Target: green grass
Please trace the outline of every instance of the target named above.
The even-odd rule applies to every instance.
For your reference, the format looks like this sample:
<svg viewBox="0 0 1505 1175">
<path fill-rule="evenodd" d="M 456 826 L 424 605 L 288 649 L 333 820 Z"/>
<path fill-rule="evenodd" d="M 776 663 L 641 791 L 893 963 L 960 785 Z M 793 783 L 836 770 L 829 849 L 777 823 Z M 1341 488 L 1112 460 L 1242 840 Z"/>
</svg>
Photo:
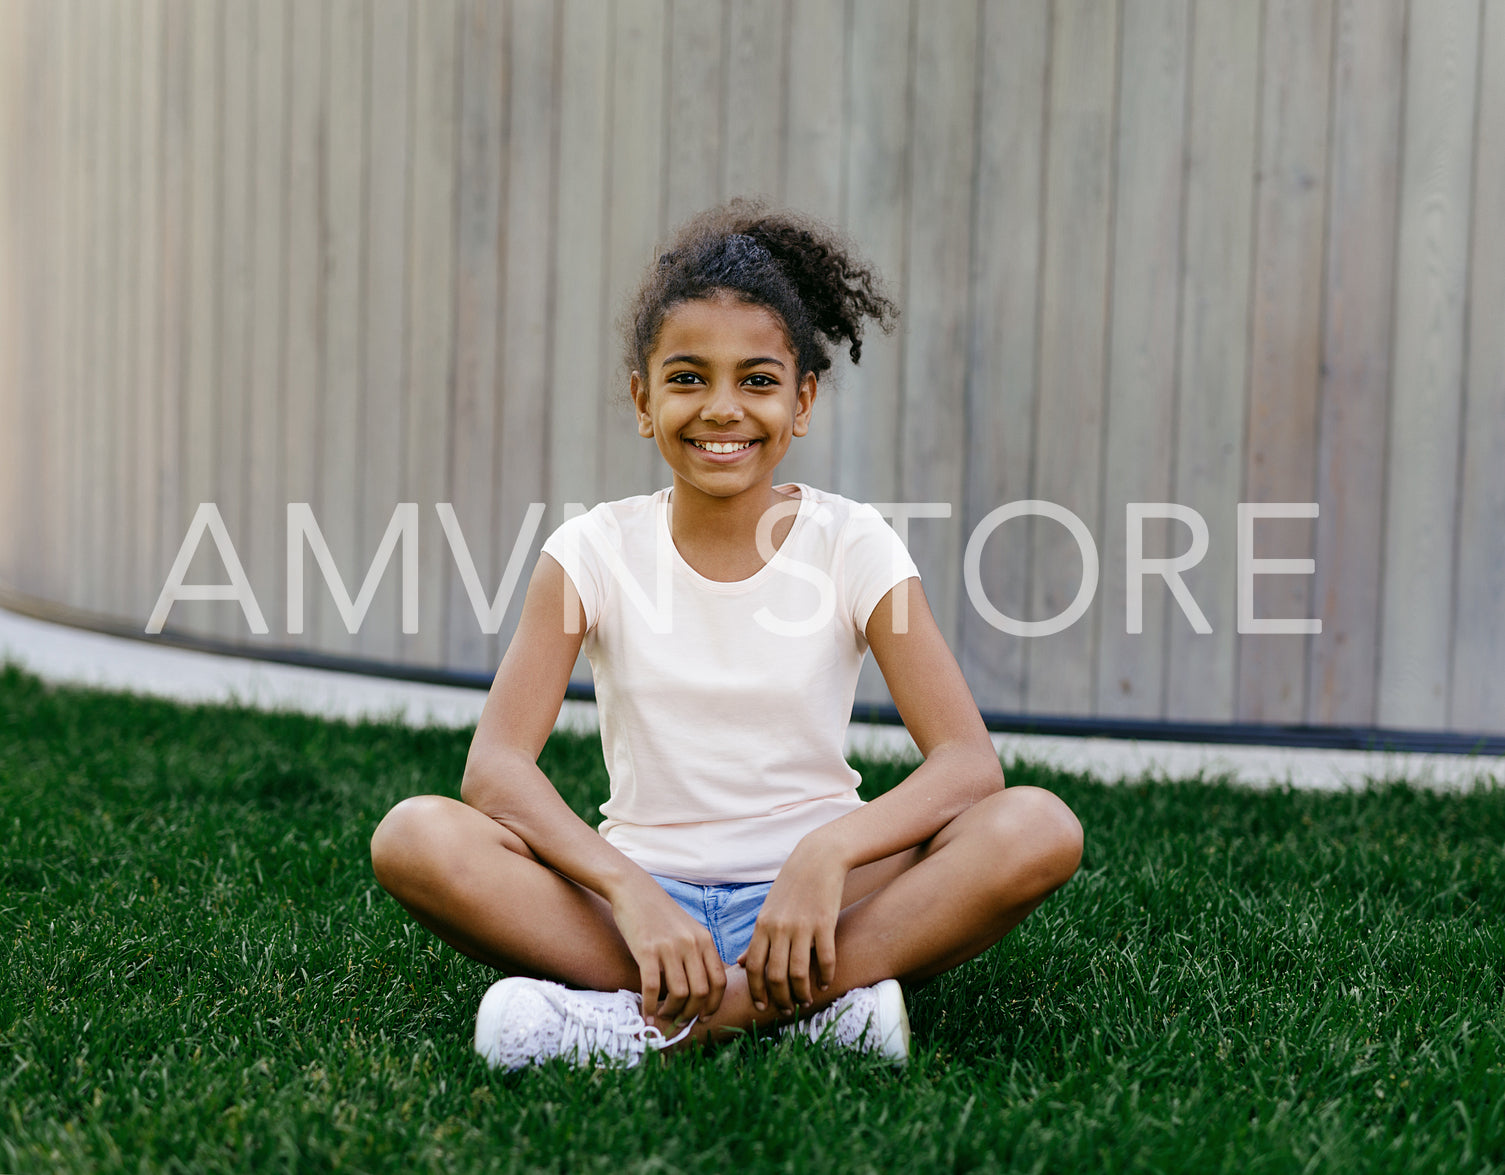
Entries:
<svg viewBox="0 0 1505 1175">
<path fill-rule="evenodd" d="M 626 1073 L 550 1067 L 509 1076 L 489 1072 L 468 1048 L 474 1006 L 493 976 L 421 932 L 373 883 L 365 851 L 370 830 L 389 805 L 410 793 L 457 790 L 468 734 L 208 708 L 46 686 L 11 668 L 0 688 L 0 1171 L 966 1171 L 1505 1171 L 1505 790 L 1440 795 L 1391 783 L 1348 794 L 1240 790 L 1217 782 L 1099 784 L 1014 764 L 1009 778 L 1051 786 L 1076 809 L 1088 833 L 1082 872 L 1000 947 L 911 995 L 916 1059 L 902 1075 L 797 1042 L 751 1042 Z M 554 738 L 542 762 L 580 812 L 603 799 L 604 777 L 594 739 Z M 901 768 L 866 764 L 870 785 L 891 786 Z"/>
</svg>

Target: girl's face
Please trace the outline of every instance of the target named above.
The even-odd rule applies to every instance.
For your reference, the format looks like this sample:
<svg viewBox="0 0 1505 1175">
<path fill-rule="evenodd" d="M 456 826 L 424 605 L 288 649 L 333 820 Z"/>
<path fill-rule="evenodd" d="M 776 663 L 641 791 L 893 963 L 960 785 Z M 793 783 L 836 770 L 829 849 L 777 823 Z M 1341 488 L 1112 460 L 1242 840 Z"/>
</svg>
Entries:
<svg viewBox="0 0 1505 1175">
<path fill-rule="evenodd" d="M 653 438 L 673 473 L 675 494 L 699 493 L 724 500 L 752 493 L 760 506 L 767 505 L 775 470 L 795 436 L 805 435 L 817 389 L 814 374 L 801 376 L 781 319 L 769 310 L 720 293 L 713 297 L 679 304 L 666 315 L 646 372 L 632 372 L 631 387 L 641 436 Z"/>
</svg>

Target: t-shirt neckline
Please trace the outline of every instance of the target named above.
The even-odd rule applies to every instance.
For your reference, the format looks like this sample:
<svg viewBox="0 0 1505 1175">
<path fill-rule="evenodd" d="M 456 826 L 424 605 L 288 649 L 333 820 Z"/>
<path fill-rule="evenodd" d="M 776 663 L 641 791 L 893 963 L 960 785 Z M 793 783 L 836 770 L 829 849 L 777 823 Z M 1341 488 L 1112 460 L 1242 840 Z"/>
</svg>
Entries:
<svg viewBox="0 0 1505 1175">
<path fill-rule="evenodd" d="M 656 523 L 660 541 L 667 542 L 675 567 L 699 585 L 710 590 L 724 592 L 736 592 L 755 587 L 781 563 L 812 508 L 811 488 L 797 481 L 774 486 L 776 490 L 794 491 L 798 493 L 799 505 L 789 531 L 771 558 L 754 574 L 744 579 L 731 581 L 716 580 L 705 576 L 688 563 L 674 543 L 669 524 L 669 509 L 672 487 L 665 487 L 655 495 Z"/>
</svg>

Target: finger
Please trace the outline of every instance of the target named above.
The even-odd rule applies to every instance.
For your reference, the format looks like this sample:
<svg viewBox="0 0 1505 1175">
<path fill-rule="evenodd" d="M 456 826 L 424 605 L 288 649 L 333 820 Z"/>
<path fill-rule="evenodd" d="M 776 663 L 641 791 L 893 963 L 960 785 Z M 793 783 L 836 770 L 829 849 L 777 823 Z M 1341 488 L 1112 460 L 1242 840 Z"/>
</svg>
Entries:
<svg viewBox="0 0 1505 1175">
<path fill-rule="evenodd" d="M 813 947 L 804 934 L 800 933 L 791 942 L 790 954 L 789 983 L 791 995 L 797 1005 L 802 1006 L 809 1004 L 811 1000 L 811 990 L 810 975 Z"/>
<path fill-rule="evenodd" d="M 642 1014 L 645 1020 L 650 1020 L 656 1016 L 658 1011 L 658 998 L 660 990 L 660 971 L 657 959 L 650 963 L 640 963 L 640 977 L 642 1000 Z"/>
<path fill-rule="evenodd" d="M 790 967 L 789 944 L 787 939 L 780 938 L 771 945 L 765 971 L 769 994 L 772 1003 L 780 1012 L 787 1015 L 795 1010 L 794 1002 L 789 985 L 789 971 Z"/>
<path fill-rule="evenodd" d="M 727 984 L 726 967 L 713 946 L 705 957 L 708 987 L 704 1013 L 707 1017 L 713 1016 L 719 1009 L 723 1000 Z"/>
<path fill-rule="evenodd" d="M 816 948 L 817 975 L 820 989 L 824 991 L 834 982 L 836 973 L 836 947 L 833 927 L 824 928 L 817 939 Z"/>
<path fill-rule="evenodd" d="M 674 956 L 663 960 L 665 984 L 666 989 L 662 997 L 658 1013 L 661 1020 L 673 1021 L 681 1017 L 691 994 L 691 985 L 686 975 L 684 962 Z"/>
<path fill-rule="evenodd" d="M 749 994 L 757 1011 L 766 1011 L 768 1004 L 768 993 L 765 976 L 765 970 L 769 952 L 769 944 L 767 938 L 761 931 L 756 930 L 747 950 L 741 956 L 748 982 Z"/>
</svg>

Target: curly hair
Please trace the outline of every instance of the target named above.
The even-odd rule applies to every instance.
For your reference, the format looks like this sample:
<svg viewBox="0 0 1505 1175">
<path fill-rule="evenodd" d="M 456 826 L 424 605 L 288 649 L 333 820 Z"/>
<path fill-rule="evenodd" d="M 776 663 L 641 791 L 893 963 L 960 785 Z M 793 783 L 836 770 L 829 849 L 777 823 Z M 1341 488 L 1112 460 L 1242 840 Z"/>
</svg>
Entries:
<svg viewBox="0 0 1505 1175">
<path fill-rule="evenodd" d="M 836 230 L 814 219 L 786 210 L 771 211 L 759 203 L 738 199 L 696 215 L 676 232 L 633 296 L 622 323 L 627 369 L 645 372 L 668 312 L 679 304 L 727 292 L 747 303 L 764 307 L 782 320 L 802 375 L 825 373 L 832 366 L 831 347 L 845 343 L 853 363 L 860 362 L 864 321 L 872 318 L 886 334 L 895 326 L 899 310 L 884 291 L 881 277 Z"/>
</svg>

